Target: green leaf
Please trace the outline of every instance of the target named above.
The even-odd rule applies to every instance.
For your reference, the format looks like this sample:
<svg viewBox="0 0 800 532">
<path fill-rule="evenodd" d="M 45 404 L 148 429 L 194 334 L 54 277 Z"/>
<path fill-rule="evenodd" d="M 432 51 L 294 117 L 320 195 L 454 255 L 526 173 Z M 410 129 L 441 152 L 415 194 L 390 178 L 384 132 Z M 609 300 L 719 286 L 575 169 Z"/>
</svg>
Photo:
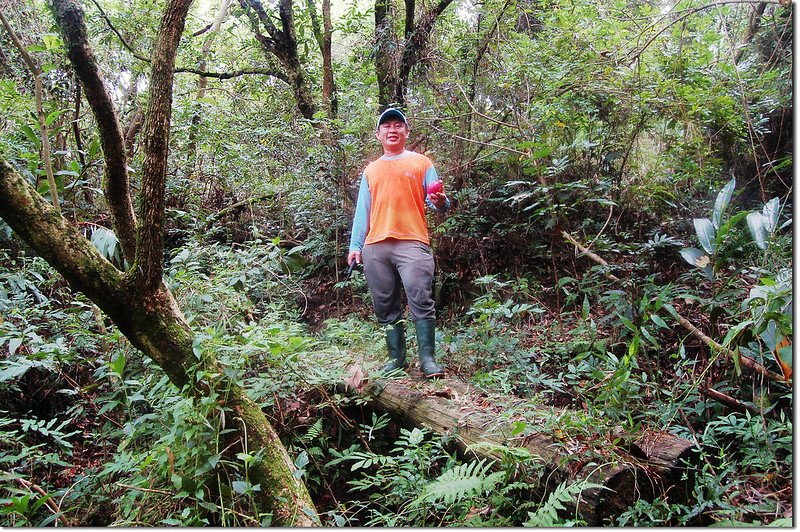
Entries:
<svg viewBox="0 0 800 532">
<path fill-rule="evenodd" d="M 716 249 L 716 231 L 712 221 L 706 218 L 695 218 L 693 221 L 698 238 L 703 249 L 709 254 L 715 253 Z"/>
<path fill-rule="evenodd" d="M 58 110 L 51 113 L 45 118 L 45 125 L 49 127 L 59 116 L 67 112 L 67 108 L 62 110 Z"/>
<path fill-rule="evenodd" d="M 779 199 L 775 197 L 764 205 L 762 212 L 764 219 L 764 225 L 767 232 L 770 233 L 774 232 L 777 226 L 780 210 L 780 204 Z"/>
<path fill-rule="evenodd" d="M 110 364 L 111 369 L 122 379 L 126 362 L 125 355 L 121 354 L 115 358 Z"/>
<path fill-rule="evenodd" d="M 485 474 L 491 469 L 485 460 L 456 465 L 453 469 L 444 472 L 436 479 L 424 487 L 420 496 L 415 502 L 417 504 L 441 501 L 449 505 L 484 492 L 496 485 L 498 479 L 492 475 Z"/>
<path fill-rule="evenodd" d="M 662 318 L 657 315 L 651 313 L 650 318 L 659 328 L 663 328 L 666 329 L 670 327 L 667 324 Z"/>
<path fill-rule="evenodd" d="M 777 357 L 780 364 L 789 368 L 793 367 L 793 345 L 786 345 L 779 348 L 777 352 Z"/>
<path fill-rule="evenodd" d="M 746 218 L 748 227 L 755 243 L 759 249 L 766 250 L 767 248 L 767 233 L 763 213 L 753 212 L 748 214 Z"/>
<path fill-rule="evenodd" d="M 718 195 L 716 199 L 713 211 L 713 227 L 717 229 L 721 226 L 722 219 L 732 196 L 733 191 L 735 187 L 735 178 L 732 178 Z"/>
<path fill-rule="evenodd" d="M 19 126 L 27 138 L 36 146 L 37 150 L 41 149 L 41 142 L 38 136 L 29 125 L 24 124 L 24 125 Z"/>
<path fill-rule="evenodd" d="M 98 226 L 92 232 L 90 241 L 103 257 L 110 261 L 115 258 L 119 259 L 119 252 L 118 239 L 113 231 L 104 227 Z"/>
<path fill-rule="evenodd" d="M 789 528 L 793 527 L 793 518 L 789 517 L 790 518 L 779 518 L 766 525 L 768 527 L 784 527 Z"/>
<path fill-rule="evenodd" d="M 511 436 L 517 436 L 523 432 L 527 427 L 527 423 L 523 421 L 517 421 L 512 425 Z"/>
<path fill-rule="evenodd" d="M 725 222 L 722 226 L 718 231 L 716 237 L 716 241 L 718 247 L 724 238 L 732 227 L 733 227 L 747 215 L 747 211 L 742 211 L 731 217 L 726 223 Z"/>
<path fill-rule="evenodd" d="M 632 332 L 634 333 L 638 333 L 638 329 L 634 323 L 629 319 L 622 315 L 617 313 L 617 315 L 624 326 Z"/>
<path fill-rule="evenodd" d="M 650 342 L 653 346 L 657 348 L 661 346 L 659 344 L 657 339 L 652 335 L 646 327 L 642 327 L 641 326 L 640 331 L 643 337 Z"/>
<path fill-rule="evenodd" d="M 13 356 L 16 352 L 23 342 L 23 338 L 11 338 L 8 343 L 9 355 Z"/>
<path fill-rule="evenodd" d="M 753 324 L 753 320 L 747 320 L 740 323 L 730 329 L 726 335 L 725 339 L 723 340 L 722 345 L 729 346 L 731 341 L 737 337 L 742 331 Z"/>
<path fill-rule="evenodd" d="M 414 428 L 411 432 L 408 439 L 409 445 L 414 446 L 419 445 L 423 440 L 425 435 L 423 431 L 418 428 Z"/>
<path fill-rule="evenodd" d="M 710 263 L 710 258 L 706 254 L 694 247 L 685 248 L 680 251 L 681 256 L 683 257 L 686 262 L 693 266 L 700 268 L 704 267 Z"/>
<path fill-rule="evenodd" d="M 243 494 L 247 492 L 250 488 L 250 483 L 245 481 L 232 481 L 232 487 L 237 494 Z"/>
</svg>

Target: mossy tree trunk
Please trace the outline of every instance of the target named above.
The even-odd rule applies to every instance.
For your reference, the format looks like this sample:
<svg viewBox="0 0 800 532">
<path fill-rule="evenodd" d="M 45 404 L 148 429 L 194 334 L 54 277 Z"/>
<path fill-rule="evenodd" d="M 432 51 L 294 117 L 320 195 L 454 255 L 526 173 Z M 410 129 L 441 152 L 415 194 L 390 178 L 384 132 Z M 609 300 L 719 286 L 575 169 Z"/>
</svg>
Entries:
<svg viewBox="0 0 800 532">
<path fill-rule="evenodd" d="M 453 0 L 438 0 L 418 13 L 416 0 L 403 0 L 404 12 L 402 30 L 396 22 L 399 17 L 391 0 L 375 0 L 374 7 L 375 39 L 375 66 L 378 83 L 379 105 L 384 106 L 391 104 L 405 105 L 409 79 L 412 69 L 422 62 L 423 53 L 428 46 L 435 23 Z"/>
<path fill-rule="evenodd" d="M 163 256 L 164 202 L 175 55 L 191 0 L 170 0 L 166 5 L 153 54 L 149 104 L 144 121 L 144 160 L 138 217 L 133 211 L 127 167 L 127 153 L 118 118 L 89 44 L 83 13 L 76 0 L 50 0 L 51 9 L 61 30 L 70 60 L 82 85 L 97 122 L 105 161 L 105 192 L 113 224 L 126 259 L 133 266 L 127 271 L 120 271 L 102 256 L 86 238 L 66 220 L 7 162 L 0 160 L 0 215 L 22 240 L 64 276 L 72 288 L 82 292 L 106 313 L 133 345 L 159 365 L 174 384 L 193 396 L 213 392 L 227 398 L 226 406 L 236 413 L 240 444 L 255 452 L 263 450 L 264 459 L 250 471 L 252 480 L 262 485 L 257 498 L 261 511 L 272 512 L 274 525 L 314 526 L 320 522 L 305 486 L 295 476 L 293 462 L 261 409 L 236 384 L 224 380 L 210 384 L 189 378 L 190 369 L 198 364 L 211 373 L 221 374 L 213 357 L 196 358 L 193 347 L 195 336 L 163 281 Z"/>
</svg>

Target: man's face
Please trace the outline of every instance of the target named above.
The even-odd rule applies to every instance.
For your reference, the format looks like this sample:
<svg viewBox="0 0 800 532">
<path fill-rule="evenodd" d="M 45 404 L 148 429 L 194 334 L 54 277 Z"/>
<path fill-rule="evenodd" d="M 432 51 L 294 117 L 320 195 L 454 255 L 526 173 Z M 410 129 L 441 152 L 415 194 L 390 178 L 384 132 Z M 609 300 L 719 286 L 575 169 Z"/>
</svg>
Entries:
<svg viewBox="0 0 800 532">
<path fill-rule="evenodd" d="M 395 118 L 389 118 L 379 126 L 376 137 L 381 143 L 385 151 L 394 152 L 403 150 L 410 131 L 408 127 L 402 120 Z"/>
</svg>

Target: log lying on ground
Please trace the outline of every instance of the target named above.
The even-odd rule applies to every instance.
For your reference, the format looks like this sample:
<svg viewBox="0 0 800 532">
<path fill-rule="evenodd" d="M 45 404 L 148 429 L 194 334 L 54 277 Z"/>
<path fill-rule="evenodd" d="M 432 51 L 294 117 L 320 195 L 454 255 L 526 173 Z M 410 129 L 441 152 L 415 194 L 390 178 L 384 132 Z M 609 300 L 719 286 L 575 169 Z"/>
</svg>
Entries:
<svg viewBox="0 0 800 532">
<path fill-rule="evenodd" d="M 347 387 L 349 393 L 358 395 L 374 408 L 388 413 L 407 425 L 426 427 L 438 434 L 451 436 L 462 450 L 469 448 L 478 456 L 498 459 L 487 446 L 471 447 L 475 444 L 484 443 L 527 448 L 545 467 L 549 487 L 553 487 L 566 480 L 576 482 L 584 479 L 604 487 L 584 490 L 576 508 L 578 516 L 591 526 L 609 523 L 639 499 L 652 500 L 656 497 L 683 495 L 691 492 L 683 473 L 696 459 L 691 441 L 666 433 L 650 431 L 627 437 L 622 433 L 592 442 L 572 440 L 565 436 L 548 433 L 544 423 L 565 411 L 544 408 L 523 414 L 505 415 L 501 406 L 488 402 L 486 396 L 463 382 L 447 379 L 432 382 L 413 377 L 391 381 L 380 381 L 355 389 L 351 386 Z M 526 429 L 516 437 L 512 431 L 518 421 L 526 423 Z M 623 442 L 615 446 L 612 439 Z M 684 484 L 678 488 L 676 481 Z"/>
</svg>

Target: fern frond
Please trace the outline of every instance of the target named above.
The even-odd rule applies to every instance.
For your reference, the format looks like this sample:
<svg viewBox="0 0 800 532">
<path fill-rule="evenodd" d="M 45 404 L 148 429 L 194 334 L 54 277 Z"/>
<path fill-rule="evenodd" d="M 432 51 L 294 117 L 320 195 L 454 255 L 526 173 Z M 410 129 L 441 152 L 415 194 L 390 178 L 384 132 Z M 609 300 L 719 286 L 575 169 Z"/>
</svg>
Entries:
<svg viewBox="0 0 800 532">
<path fill-rule="evenodd" d="M 572 503 L 584 490 L 592 488 L 605 488 L 601 485 L 584 480 L 573 484 L 567 484 L 567 481 L 561 483 L 549 496 L 546 502 L 535 512 L 529 512 L 529 519 L 522 525 L 526 527 L 553 527 L 560 523 L 558 515 L 558 510 L 566 510 L 565 504 Z"/>
<path fill-rule="evenodd" d="M 481 441 L 467 446 L 466 452 L 479 452 L 482 454 L 489 454 L 500 457 L 504 459 L 516 462 L 528 462 L 541 458 L 524 447 L 515 447 L 494 443 Z"/>
<path fill-rule="evenodd" d="M 417 504 L 424 502 L 434 502 L 441 501 L 448 505 L 477 496 L 492 489 L 504 479 L 502 471 L 488 474 L 492 466 L 484 459 L 477 462 L 472 462 L 465 464 L 460 464 L 442 474 L 436 479 L 424 487 L 421 494 L 415 502 Z"/>
<path fill-rule="evenodd" d="M 314 440 L 322 434 L 323 424 L 322 418 L 319 418 L 315 423 L 310 426 L 304 435 L 299 438 L 304 444 L 308 445 Z"/>
<path fill-rule="evenodd" d="M 521 490 L 532 489 L 538 487 L 534 483 L 522 481 L 515 481 L 517 482 L 512 482 L 502 487 L 499 492 L 501 495 L 505 495 L 512 491 L 517 489 Z"/>
</svg>

